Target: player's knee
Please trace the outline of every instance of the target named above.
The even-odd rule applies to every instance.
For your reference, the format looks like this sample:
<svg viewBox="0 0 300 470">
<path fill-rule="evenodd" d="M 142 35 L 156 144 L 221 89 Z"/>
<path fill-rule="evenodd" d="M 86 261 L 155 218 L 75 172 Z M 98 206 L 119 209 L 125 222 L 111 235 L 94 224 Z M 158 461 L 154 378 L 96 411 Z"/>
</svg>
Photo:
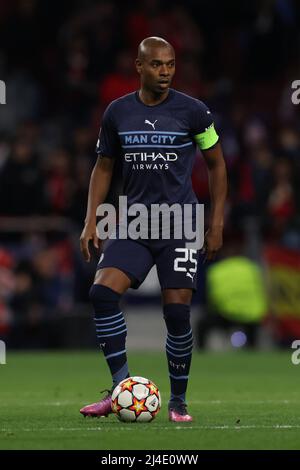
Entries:
<svg viewBox="0 0 300 470">
<path fill-rule="evenodd" d="M 119 303 L 121 295 L 108 287 L 104 286 L 100 284 L 93 284 L 89 292 L 89 297 L 94 307 L 95 311 L 100 314 L 102 312 L 106 314 L 114 313 L 119 307 Z"/>
<path fill-rule="evenodd" d="M 96 284 L 108 287 L 119 294 L 123 294 L 129 288 L 131 284 L 131 280 L 126 273 L 122 271 L 117 268 L 111 267 L 106 268 L 102 268 L 97 271 L 95 278 L 94 284 Z"/>
<path fill-rule="evenodd" d="M 168 331 L 169 333 L 178 334 L 185 331 L 190 328 L 190 305 L 170 303 L 165 305 L 163 309 L 164 313 L 164 317 Z"/>
<path fill-rule="evenodd" d="M 162 291 L 162 295 L 164 304 L 172 304 L 170 303 L 179 304 L 189 304 L 191 303 L 192 295 L 192 290 L 190 289 L 165 289 Z"/>
</svg>

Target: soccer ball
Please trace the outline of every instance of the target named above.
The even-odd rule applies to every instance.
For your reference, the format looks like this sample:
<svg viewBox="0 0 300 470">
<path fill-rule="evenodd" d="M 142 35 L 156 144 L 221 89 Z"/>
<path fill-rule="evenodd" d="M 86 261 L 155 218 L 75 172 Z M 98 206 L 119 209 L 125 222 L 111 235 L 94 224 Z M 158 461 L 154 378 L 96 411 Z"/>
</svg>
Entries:
<svg viewBox="0 0 300 470">
<path fill-rule="evenodd" d="M 116 415 L 120 421 L 127 422 L 149 422 L 153 420 L 159 411 L 161 406 L 161 400 L 160 393 L 156 385 L 151 381 L 143 377 L 134 376 L 125 379 L 117 385 L 112 394 L 112 410 Z"/>
</svg>

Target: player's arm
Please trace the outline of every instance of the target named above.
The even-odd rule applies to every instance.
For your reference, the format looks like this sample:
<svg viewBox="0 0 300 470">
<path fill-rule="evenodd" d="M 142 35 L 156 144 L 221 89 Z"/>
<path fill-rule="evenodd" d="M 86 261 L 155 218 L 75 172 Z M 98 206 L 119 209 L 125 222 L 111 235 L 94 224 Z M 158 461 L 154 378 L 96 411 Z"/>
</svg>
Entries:
<svg viewBox="0 0 300 470">
<path fill-rule="evenodd" d="M 207 149 L 202 149 L 202 153 L 206 163 L 208 171 L 210 193 L 211 203 L 211 207 L 209 227 L 205 235 L 204 247 L 204 251 L 206 255 L 206 259 L 210 260 L 214 258 L 217 251 L 222 247 L 223 239 L 224 213 L 227 191 L 227 175 L 225 162 L 223 156 L 221 145 L 218 141 L 215 145 Z"/>
<path fill-rule="evenodd" d="M 204 103 L 198 101 L 193 118 L 193 125 L 194 129 L 193 136 L 196 143 L 201 151 L 206 163 L 208 171 L 211 205 L 211 209 L 209 227 L 205 235 L 203 251 L 206 255 L 206 259 L 210 260 L 214 258 L 217 251 L 221 248 L 223 239 L 224 209 L 227 191 L 227 181 L 226 168 L 220 143 L 219 142 L 219 137 L 215 129 L 213 115 Z"/>
<path fill-rule="evenodd" d="M 86 261 L 90 262 L 89 241 L 92 240 L 95 248 L 99 248 L 96 227 L 96 212 L 98 205 L 104 202 L 108 193 L 112 177 L 114 162 L 113 158 L 98 157 L 98 158 L 92 172 L 89 186 L 87 210 L 85 221 L 85 225 L 80 238 L 80 249 Z"/>
</svg>

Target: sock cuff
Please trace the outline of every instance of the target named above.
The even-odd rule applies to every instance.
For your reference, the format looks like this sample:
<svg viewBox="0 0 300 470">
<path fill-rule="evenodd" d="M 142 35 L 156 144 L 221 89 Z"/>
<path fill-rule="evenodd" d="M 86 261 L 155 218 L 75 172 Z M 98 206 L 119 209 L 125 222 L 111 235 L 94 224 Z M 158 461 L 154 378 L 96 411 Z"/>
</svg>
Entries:
<svg viewBox="0 0 300 470">
<path fill-rule="evenodd" d="M 168 304 L 164 306 L 164 319 L 167 327 L 168 335 L 172 335 L 176 337 L 176 341 L 181 341 L 181 336 L 184 340 L 183 336 L 187 336 L 188 332 L 190 332 L 191 327 L 190 322 L 190 306 L 185 304 Z M 173 343 L 174 339 L 170 338 Z"/>
<path fill-rule="evenodd" d="M 190 305 L 178 303 L 168 303 L 170 304 L 165 304 L 163 307 L 164 318 L 166 319 L 172 317 L 176 317 L 185 318 L 189 318 L 191 309 Z"/>
<path fill-rule="evenodd" d="M 93 284 L 90 289 L 89 293 L 89 297 L 91 301 L 95 301 L 97 302 L 101 301 L 112 302 L 119 302 L 120 299 L 122 295 L 108 287 L 100 284 Z"/>
</svg>

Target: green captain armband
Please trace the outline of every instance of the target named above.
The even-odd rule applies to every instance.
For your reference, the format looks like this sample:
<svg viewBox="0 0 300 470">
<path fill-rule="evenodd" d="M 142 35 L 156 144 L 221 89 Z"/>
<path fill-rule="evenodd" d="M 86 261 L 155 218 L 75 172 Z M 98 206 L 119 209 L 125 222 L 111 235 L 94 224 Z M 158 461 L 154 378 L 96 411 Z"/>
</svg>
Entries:
<svg viewBox="0 0 300 470">
<path fill-rule="evenodd" d="M 194 137 L 195 141 L 200 149 L 200 150 L 204 150 L 208 149 L 217 143 L 219 137 L 215 130 L 214 125 L 215 124 L 211 124 L 204 132 L 194 135 Z"/>
</svg>

